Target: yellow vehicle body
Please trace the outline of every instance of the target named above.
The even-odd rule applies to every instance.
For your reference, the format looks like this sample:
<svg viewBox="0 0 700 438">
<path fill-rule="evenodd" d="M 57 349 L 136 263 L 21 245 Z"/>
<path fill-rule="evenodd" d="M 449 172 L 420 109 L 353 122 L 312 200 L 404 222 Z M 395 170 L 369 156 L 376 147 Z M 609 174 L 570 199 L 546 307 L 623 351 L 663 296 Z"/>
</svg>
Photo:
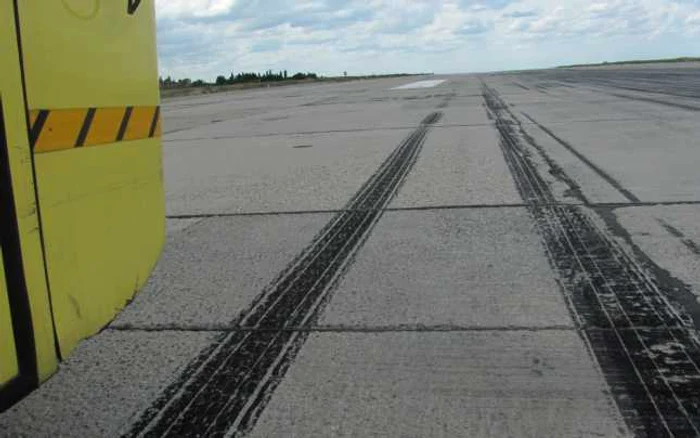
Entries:
<svg viewBox="0 0 700 438">
<path fill-rule="evenodd" d="M 7 157 L 6 176 L 0 198 L 2 220 L 15 225 L 15 233 L 3 236 L 2 267 L 0 281 L 0 409 L 54 372 L 60 359 L 70 354 L 81 340 L 100 330 L 120 311 L 146 281 L 158 258 L 164 241 L 164 199 L 157 61 L 155 39 L 154 0 L 0 0 L 0 61 L 3 66 L 0 87 L 3 127 L 3 150 Z"/>
</svg>

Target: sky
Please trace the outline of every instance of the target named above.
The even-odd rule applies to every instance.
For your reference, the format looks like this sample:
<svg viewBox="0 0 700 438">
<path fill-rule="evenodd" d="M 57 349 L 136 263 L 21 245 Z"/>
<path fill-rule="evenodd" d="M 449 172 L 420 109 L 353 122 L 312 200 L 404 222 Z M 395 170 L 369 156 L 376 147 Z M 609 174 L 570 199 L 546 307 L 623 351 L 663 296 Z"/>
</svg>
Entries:
<svg viewBox="0 0 700 438">
<path fill-rule="evenodd" d="M 374 74 L 431 72 L 438 74 L 529 69 L 581 63 L 700 55 L 700 0 L 395 0 L 156 0 L 160 70 L 165 77 L 212 80 L 218 75 L 246 71 L 311 71 L 325 76 Z"/>
</svg>

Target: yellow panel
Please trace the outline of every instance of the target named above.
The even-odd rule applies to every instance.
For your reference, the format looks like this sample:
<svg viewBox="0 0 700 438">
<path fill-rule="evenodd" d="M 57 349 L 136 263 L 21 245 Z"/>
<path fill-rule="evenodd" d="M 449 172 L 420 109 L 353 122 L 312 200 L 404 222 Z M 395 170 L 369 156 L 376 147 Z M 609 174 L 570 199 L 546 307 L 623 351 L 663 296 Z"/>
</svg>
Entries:
<svg viewBox="0 0 700 438">
<path fill-rule="evenodd" d="M 42 137 L 51 134 L 43 131 L 36 143 L 35 163 L 50 289 L 59 344 L 64 355 L 69 354 L 80 340 L 94 333 L 107 324 L 145 281 L 158 257 L 164 240 L 164 203 L 160 139 L 135 139 L 149 136 L 153 112 L 159 103 L 158 78 L 155 36 L 154 0 L 142 0 L 133 15 L 127 12 L 127 0 L 18 0 L 29 110 L 50 110 L 44 129 L 55 125 L 53 133 L 62 133 L 77 144 L 84 139 L 83 146 L 64 149 L 63 137 Z M 83 121 L 77 113 L 92 117 L 92 128 L 86 133 L 81 130 Z M 66 119 L 51 125 L 51 119 L 58 112 Z M 133 108 L 127 119 L 126 108 Z"/>
<path fill-rule="evenodd" d="M 35 156 L 52 298 L 57 330 L 62 352 L 68 355 L 80 340 L 92 334 L 108 323 L 146 281 L 160 253 L 164 240 L 164 196 L 162 180 L 160 139 L 147 139 L 123 142 L 105 146 L 74 149 Z"/>
<path fill-rule="evenodd" d="M 13 2 L 5 0 L 0 0 L 0 65 L 2 69 L 0 76 L 0 95 L 3 107 L 14 196 L 18 222 L 24 273 L 29 299 L 39 375 L 40 380 L 48 378 L 57 368 L 57 360 L 44 266 L 32 168 L 32 157 L 28 141 L 26 113 L 24 108 L 14 18 Z"/>
<path fill-rule="evenodd" d="M 28 98 L 30 109 L 82 108 L 159 105 L 157 60 L 155 42 L 154 0 L 142 0 L 139 7 L 133 15 L 127 14 L 127 0 L 18 0 L 22 31 L 24 61 Z"/>
<path fill-rule="evenodd" d="M 4 270 L 0 270 L 0 386 L 6 383 L 17 375 L 19 371 L 18 367 L 13 330 L 6 285 Z M 0 252 L 0 267 L 4 266 L 3 263 L 2 255 Z"/>
</svg>

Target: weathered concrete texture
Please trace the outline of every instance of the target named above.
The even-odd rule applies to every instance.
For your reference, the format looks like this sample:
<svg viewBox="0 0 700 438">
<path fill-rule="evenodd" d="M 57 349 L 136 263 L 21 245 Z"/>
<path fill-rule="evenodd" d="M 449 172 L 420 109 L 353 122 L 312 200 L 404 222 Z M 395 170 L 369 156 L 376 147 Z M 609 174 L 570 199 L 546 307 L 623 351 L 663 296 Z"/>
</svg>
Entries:
<svg viewBox="0 0 700 438">
<path fill-rule="evenodd" d="M 582 203 L 581 199 L 576 188 L 580 189 L 580 193 L 589 201 L 595 203 L 628 203 L 632 201 L 602 177 L 597 170 L 582 160 L 573 152 L 548 133 L 533 124 L 523 123 L 523 128 L 531 140 L 535 143 L 535 147 L 540 148 L 544 153 L 533 148 L 531 158 L 541 170 L 541 174 L 549 183 L 554 195 L 559 202 L 568 203 Z M 576 187 L 572 187 L 571 182 L 563 181 L 558 174 L 549 173 L 549 165 L 543 153 L 565 172 Z M 552 129 L 557 129 L 557 125 Z"/>
<path fill-rule="evenodd" d="M 543 437 L 626 436 L 624 425 L 605 393 L 605 388 L 578 335 L 571 331 L 515 332 L 420 333 L 416 332 L 370 334 L 366 333 L 312 334 L 310 338 L 259 420 L 250 437 L 347 437 L 352 436 L 405 437 Z"/>
<path fill-rule="evenodd" d="M 114 437 L 126 431 L 131 422 L 159 396 L 161 392 L 217 334 L 213 332 L 203 333 L 179 332 L 150 333 L 146 332 L 122 332 L 107 330 L 82 343 L 70 358 L 62 364 L 60 371 L 37 391 L 7 412 L 0 416 L 0 437 Z"/>
<path fill-rule="evenodd" d="M 340 284 L 319 324 L 359 327 L 388 327 L 405 325 L 502 327 L 511 326 L 537 327 L 559 325 L 572 326 L 561 292 L 554 280 L 542 246 L 525 208 L 502 208 L 406 212 L 387 212 L 358 256 L 351 270 Z"/>
<path fill-rule="evenodd" d="M 418 207 L 456 205 L 505 204 L 522 202 L 500 150 L 497 132 L 490 126 L 470 127 L 433 128 L 425 142 L 415 167 L 409 175 L 403 188 L 390 207 Z"/>
<path fill-rule="evenodd" d="M 525 113 L 547 128 L 563 141 L 569 144 L 641 201 L 681 201 L 698 200 L 697 188 L 700 184 L 700 176 L 693 170 L 700 132 L 698 99 L 690 97 L 697 88 L 693 86 L 690 72 L 683 77 L 677 72 L 667 71 L 647 83 L 645 74 L 631 67 L 617 77 L 612 73 L 589 75 L 567 71 L 537 73 L 515 76 L 495 76 L 489 79 L 491 84 L 504 93 L 503 97 L 511 105 L 511 109 L 525 124 L 530 122 Z M 561 165 L 591 195 L 592 201 L 617 202 L 595 180 L 599 178 L 582 169 L 583 163 L 576 164 L 576 160 L 563 158 Z M 517 81 L 531 89 L 512 92 L 502 87 Z M 527 128 L 538 140 L 548 136 L 529 124 Z M 557 147 L 551 138 L 542 143 L 551 150 Z M 648 88 L 649 93 L 627 88 Z"/>
<path fill-rule="evenodd" d="M 345 130 L 376 129 L 399 127 L 409 127 L 417 125 L 424 116 L 423 108 L 404 108 L 401 101 L 387 99 L 383 101 L 327 105 L 318 104 L 288 110 L 280 114 L 274 112 L 259 116 L 244 119 L 223 121 L 202 127 L 174 133 L 168 137 L 172 140 L 183 140 L 234 136 L 238 137 L 267 135 L 271 134 L 288 135 L 300 133 Z M 429 97 L 433 106 L 438 104 L 439 100 Z"/>
<path fill-rule="evenodd" d="M 298 86 L 252 90 L 193 97 L 169 99 L 163 102 L 164 118 L 164 129 L 166 133 L 174 133 L 225 121 L 240 119 L 260 120 L 286 118 L 296 111 L 323 103 L 350 103 L 357 100 L 356 95 L 369 95 L 373 92 L 383 92 L 394 86 L 406 83 L 406 78 L 362 81 L 342 83 L 310 84 Z M 273 132 L 269 130 L 264 133 Z"/>
<path fill-rule="evenodd" d="M 359 88 L 357 84 L 337 84 L 333 90 L 328 89 L 323 93 L 295 95 L 290 98 L 283 97 L 281 89 L 266 95 L 257 94 L 262 100 L 251 105 L 232 99 L 225 104 L 217 103 L 221 107 L 219 112 L 212 112 L 211 108 L 166 108 L 164 116 L 172 112 L 179 115 L 184 111 L 193 113 L 194 118 L 201 111 L 205 111 L 200 126 L 182 125 L 167 137 L 172 140 L 197 139 L 227 136 L 253 136 L 275 134 L 291 134 L 309 132 L 325 132 L 339 130 L 377 129 L 415 126 L 425 115 L 424 111 L 441 103 L 451 90 L 444 84 L 430 89 L 392 90 L 386 87 L 393 81 L 371 81 Z M 465 120 L 461 123 L 474 123 L 478 120 Z M 235 113 L 229 112 L 238 107 Z"/>
<path fill-rule="evenodd" d="M 695 294 L 700 302 L 700 219 L 700 206 L 694 205 L 639 207 L 620 208 L 613 211 L 620 224 L 630 235 L 633 241 L 643 252 L 654 260 L 661 268 L 665 269 L 691 287 L 691 292 Z"/>
<path fill-rule="evenodd" d="M 615 123 L 584 123 L 566 124 L 549 127 L 554 134 L 565 142 L 570 144 L 615 180 L 624 188 L 643 201 L 688 201 L 697 199 L 700 182 L 700 174 L 694 171 L 697 167 L 694 160 L 688 159 L 697 153 L 697 139 L 700 132 L 700 124 L 696 123 L 693 128 L 682 129 L 678 126 L 670 129 L 661 129 L 646 121 L 619 121 Z M 577 172 L 583 185 L 592 179 L 583 173 Z M 566 171 L 571 169 L 562 163 Z"/>
<path fill-rule="evenodd" d="M 327 213 L 313 215 L 229 217 L 205 219 L 169 240 L 159 263 L 147 285 L 117 319 L 113 325 L 123 327 L 208 327 L 231 324 L 243 310 L 247 309 L 252 301 L 296 256 L 313 238 L 332 216 Z"/>
<path fill-rule="evenodd" d="M 439 109 L 445 113 L 440 123 L 441 125 L 465 125 L 469 126 L 490 125 L 491 122 L 488 117 L 486 112 L 483 107 L 483 99 L 479 91 L 475 90 L 474 94 L 467 94 L 464 90 L 455 91 L 455 96 L 446 101 L 445 107 Z"/>
<path fill-rule="evenodd" d="M 167 144 L 164 164 L 167 186 L 168 214 L 298 211 L 340 209 L 376 170 L 398 144 L 407 136 L 411 129 L 325 134 L 306 136 L 285 136 L 176 142 Z"/>
<path fill-rule="evenodd" d="M 528 91 L 521 90 L 514 92 L 503 90 L 502 95 L 509 103 L 516 112 L 524 111 L 544 124 L 553 124 L 589 122 L 614 122 L 624 120 L 644 120 L 649 118 L 649 114 L 642 111 L 633 102 L 625 100 L 586 88 L 571 88 L 556 84 L 546 89 L 546 93 L 535 87 Z M 497 84 L 498 90 L 502 90 L 501 84 Z"/>
</svg>

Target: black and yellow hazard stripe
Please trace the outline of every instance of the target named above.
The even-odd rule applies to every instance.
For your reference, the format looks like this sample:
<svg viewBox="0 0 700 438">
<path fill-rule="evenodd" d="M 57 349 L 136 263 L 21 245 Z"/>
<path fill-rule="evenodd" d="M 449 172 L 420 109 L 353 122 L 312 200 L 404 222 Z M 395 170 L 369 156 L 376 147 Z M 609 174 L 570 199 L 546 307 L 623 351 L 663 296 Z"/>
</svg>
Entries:
<svg viewBox="0 0 700 438">
<path fill-rule="evenodd" d="M 29 140 L 35 153 L 51 152 L 87 146 L 94 146 L 119 142 L 157 137 L 161 136 L 160 106 L 130 106 L 118 108 L 55 109 L 51 110 L 33 110 L 29 112 L 30 123 Z"/>
</svg>

